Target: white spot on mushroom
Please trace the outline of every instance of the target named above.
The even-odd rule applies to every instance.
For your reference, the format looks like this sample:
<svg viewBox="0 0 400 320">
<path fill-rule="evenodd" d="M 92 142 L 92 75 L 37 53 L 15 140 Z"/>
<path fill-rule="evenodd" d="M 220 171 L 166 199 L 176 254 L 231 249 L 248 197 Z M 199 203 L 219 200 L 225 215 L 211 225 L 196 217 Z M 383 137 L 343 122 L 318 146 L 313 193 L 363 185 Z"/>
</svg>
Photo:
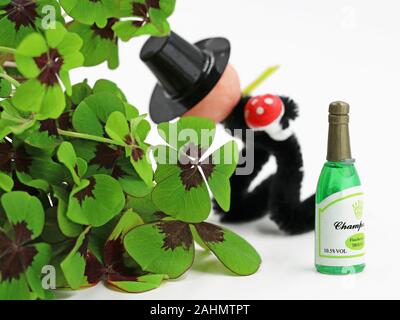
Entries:
<svg viewBox="0 0 400 320">
<path fill-rule="evenodd" d="M 271 105 L 275 102 L 274 101 L 272 98 L 266 98 L 265 101 L 266 104 Z"/>
<path fill-rule="evenodd" d="M 244 116 L 246 117 L 244 118 L 248 118 L 249 112 L 249 110 L 245 110 Z"/>
<path fill-rule="evenodd" d="M 259 107 L 256 109 L 256 113 L 259 115 L 265 114 L 264 113 L 264 108 L 263 107 Z"/>
<path fill-rule="evenodd" d="M 252 102 L 252 105 L 255 106 L 257 104 L 259 100 L 258 99 L 254 99 Z"/>
</svg>

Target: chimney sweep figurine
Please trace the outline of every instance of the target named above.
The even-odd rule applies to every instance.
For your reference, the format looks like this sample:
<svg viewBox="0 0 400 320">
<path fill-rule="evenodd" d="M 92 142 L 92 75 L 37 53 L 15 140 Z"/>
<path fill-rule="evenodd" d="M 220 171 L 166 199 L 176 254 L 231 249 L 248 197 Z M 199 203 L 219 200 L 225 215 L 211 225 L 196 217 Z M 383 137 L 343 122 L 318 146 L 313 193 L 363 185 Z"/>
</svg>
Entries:
<svg viewBox="0 0 400 320">
<path fill-rule="evenodd" d="M 254 171 L 249 175 L 234 175 L 231 179 L 231 210 L 221 216 L 221 220 L 227 222 L 243 222 L 257 219 L 269 214 L 272 220 L 276 222 L 280 229 L 289 234 L 298 234 L 312 230 L 314 225 L 315 195 L 310 197 L 304 201 L 300 201 L 300 193 L 303 176 L 302 168 L 303 164 L 301 149 L 296 137 L 290 129 L 290 122 L 298 117 L 298 107 L 291 98 L 269 94 L 251 97 L 242 95 L 239 78 L 233 67 L 229 65 L 230 49 L 229 40 L 222 38 L 207 39 L 192 45 L 173 32 L 166 38 L 151 37 L 145 44 L 141 52 L 141 58 L 158 80 L 150 102 L 150 116 L 157 123 L 168 121 L 181 116 L 197 116 L 209 118 L 231 130 L 238 129 L 254 129 L 255 143 L 244 144 L 246 149 L 242 152 L 254 151 Z M 277 171 L 258 185 L 254 190 L 248 191 L 251 183 L 271 157 L 276 157 Z M 221 209 L 215 204 L 216 211 L 222 213 Z"/>
</svg>

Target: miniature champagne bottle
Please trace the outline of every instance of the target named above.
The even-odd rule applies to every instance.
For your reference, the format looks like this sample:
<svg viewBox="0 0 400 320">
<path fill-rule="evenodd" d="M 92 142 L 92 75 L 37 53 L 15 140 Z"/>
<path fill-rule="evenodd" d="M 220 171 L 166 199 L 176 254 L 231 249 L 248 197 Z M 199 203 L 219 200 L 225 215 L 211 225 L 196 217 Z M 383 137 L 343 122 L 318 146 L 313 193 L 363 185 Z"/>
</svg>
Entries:
<svg viewBox="0 0 400 320">
<path fill-rule="evenodd" d="M 351 154 L 349 130 L 349 105 L 344 102 L 333 102 L 329 108 L 329 130 L 327 159 L 319 179 L 316 197 L 316 221 L 315 244 L 315 263 L 317 271 L 327 274 L 342 274 L 357 273 L 363 271 L 365 267 L 365 230 L 363 210 L 363 194 L 359 177 Z"/>
</svg>

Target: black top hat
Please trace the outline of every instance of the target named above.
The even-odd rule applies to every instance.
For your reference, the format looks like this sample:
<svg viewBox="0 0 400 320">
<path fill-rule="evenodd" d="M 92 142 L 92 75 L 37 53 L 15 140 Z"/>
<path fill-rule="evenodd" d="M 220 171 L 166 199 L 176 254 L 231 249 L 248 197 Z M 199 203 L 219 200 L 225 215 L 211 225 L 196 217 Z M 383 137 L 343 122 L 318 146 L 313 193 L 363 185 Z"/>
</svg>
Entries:
<svg viewBox="0 0 400 320">
<path fill-rule="evenodd" d="M 212 90 L 219 80 L 225 70 L 229 60 L 230 54 L 230 44 L 228 40 L 224 38 L 216 38 L 208 39 L 198 42 L 194 45 L 189 43 L 172 31 L 168 37 L 151 37 L 145 44 L 142 49 L 140 56 L 143 62 L 147 65 L 157 78 L 159 83 L 155 87 L 150 104 L 150 115 L 153 121 L 157 123 L 168 121 L 180 116 L 201 101 Z"/>
</svg>

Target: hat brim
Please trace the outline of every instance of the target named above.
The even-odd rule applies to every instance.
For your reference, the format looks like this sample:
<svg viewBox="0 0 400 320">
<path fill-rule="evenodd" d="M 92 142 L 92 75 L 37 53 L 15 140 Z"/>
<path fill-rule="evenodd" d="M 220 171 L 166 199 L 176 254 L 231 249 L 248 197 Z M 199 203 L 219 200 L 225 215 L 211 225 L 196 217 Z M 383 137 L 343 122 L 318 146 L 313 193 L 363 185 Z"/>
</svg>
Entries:
<svg viewBox="0 0 400 320">
<path fill-rule="evenodd" d="M 150 118 L 156 123 L 167 122 L 181 116 L 190 109 L 195 105 L 186 105 L 180 101 L 169 98 L 161 86 L 157 84 L 153 92 L 150 103 Z M 228 64 L 230 56 L 230 42 L 224 38 L 211 38 L 195 43 L 198 48 L 211 54 L 215 60 L 215 68 L 221 76 L 224 72 Z M 198 96 L 200 102 L 209 92 L 204 92 Z M 216 83 L 211 83 L 212 87 L 214 87 L 220 78 L 212 80 Z"/>
</svg>

